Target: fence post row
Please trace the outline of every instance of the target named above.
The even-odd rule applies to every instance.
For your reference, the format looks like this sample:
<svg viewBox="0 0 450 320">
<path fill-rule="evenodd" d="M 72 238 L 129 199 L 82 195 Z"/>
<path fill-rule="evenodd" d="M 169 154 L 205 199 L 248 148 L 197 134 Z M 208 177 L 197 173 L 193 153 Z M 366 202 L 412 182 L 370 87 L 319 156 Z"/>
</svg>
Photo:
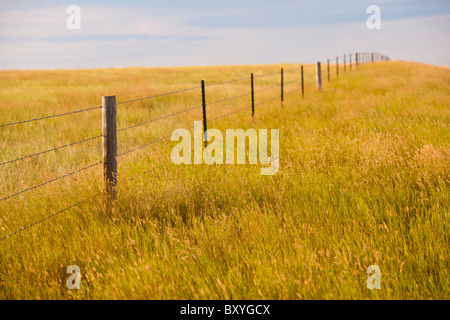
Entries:
<svg viewBox="0 0 450 320">
<path fill-rule="evenodd" d="M 156 140 L 118 155 L 117 150 L 117 106 L 116 95 L 112 96 L 102 96 L 102 107 L 88 108 L 81 110 L 52 115 L 44 117 L 2 124 L 0 124 L 0 128 L 8 126 L 76 113 L 82 112 L 95 109 L 102 109 L 102 161 L 98 161 L 93 164 L 53 179 L 8 195 L 9 196 L 0 196 L 0 202 L 58 180 L 99 165 L 103 164 L 103 173 L 104 195 L 108 206 L 113 205 L 117 197 L 118 172 L 117 171 L 117 157 L 123 155 L 167 138 L 171 136 Z M 357 69 L 359 64 L 363 64 L 384 61 L 391 61 L 390 57 L 377 52 L 355 52 L 355 63 Z M 208 144 L 207 130 L 206 99 L 205 81 L 201 79 L 203 122 L 203 136 L 205 148 Z M 0 163 L 0 166 L 42 154 L 60 149 L 94 139 L 100 138 L 100 136 L 97 136 L 86 139 L 62 146 L 32 154 Z M 65 211 L 86 201 L 86 199 L 45 218 L 12 234 L 0 239 L 0 241 L 12 235 L 22 231 L 47 219 L 57 214 Z M 186 111 L 198 108 L 200 106 L 196 106 L 170 115 L 137 124 L 121 129 L 120 131 L 135 127 L 161 119 L 170 117 Z M 252 117 L 254 117 L 255 109 L 255 99 L 254 74 L 251 72 L 251 89 Z M 190 90 L 196 88 L 190 88 L 139 99 L 121 102 L 122 104 L 162 96 L 166 96 L 180 92 Z M 316 66 L 317 86 L 320 93 L 322 90 L 321 62 L 319 61 Z M 301 65 L 301 93 L 303 99 L 305 87 L 304 65 Z M 281 104 L 283 107 L 284 93 L 284 69 L 281 68 Z M 245 95 L 241 95 L 217 101 L 210 103 L 216 103 L 238 98 Z M 336 57 L 336 75 L 339 76 L 339 57 Z M 328 82 L 330 80 L 330 59 L 327 59 Z M 244 80 L 245 79 L 236 79 L 215 84 L 221 84 Z M 352 55 L 350 52 L 349 57 L 349 63 L 350 71 L 352 68 Z M 227 116 L 248 108 L 246 108 L 220 116 L 220 118 Z M 344 53 L 344 71 L 346 71 L 346 56 Z M 273 75 L 277 73 L 260 74 L 260 76 Z M 278 98 L 274 97 L 271 99 L 261 102 L 261 104 Z M 271 89 L 275 87 L 271 86 L 262 90 Z"/>
<path fill-rule="evenodd" d="M 102 134 L 103 156 L 103 163 L 104 175 L 105 189 L 111 200 L 116 200 L 117 174 L 117 109 L 116 96 L 102 96 Z"/>
<path fill-rule="evenodd" d="M 254 117 L 254 110 L 255 112 L 254 107 L 254 76 L 252 72 L 251 74 L 251 95 L 252 111 L 252 117 Z"/>
<path fill-rule="evenodd" d="M 204 80 L 201 81 L 202 95 L 202 105 L 203 123 L 203 136 L 205 148 L 207 145 L 207 127 L 206 108 L 206 99 L 205 88 L 205 84 Z"/>
<path fill-rule="evenodd" d="M 321 63 L 319 62 L 317 62 L 316 74 L 317 78 L 317 86 L 319 90 L 320 92 L 322 88 L 321 71 Z"/>
<path fill-rule="evenodd" d="M 115 200 L 117 197 L 116 191 L 117 187 L 117 107 L 116 96 L 102 96 L 102 130 L 103 162 L 105 190 L 111 200 Z M 355 64 L 357 68 L 359 64 L 366 62 L 389 61 L 389 57 L 373 52 L 367 52 L 360 55 L 356 51 L 355 56 Z M 201 81 L 202 96 L 203 136 L 205 147 L 207 146 L 207 125 L 205 80 Z M 255 107 L 254 74 L 251 72 L 251 95 L 252 117 L 254 117 Z M 321 62 L 317 62 L 316 68 L 317 86 L 320 92 L 322 89 Z M 304 84 L 304 66 L 301 64 L 301 90 L 302 98 L 304 98 L 305 87 Z M 281 101 L 284 102 L 284 69 L 281 67 Z M 327 69 L 328 81 L 330 81 L 330 62 L 327 58 Z M 339 76 L 339 58 L 336 56 L 336 75 Z M 352 68 L 352 55 L 350 52 L 349 57 L 349 63 L 350 71 Z M 346 53 L 343 57 L 344 65 L 344 73 L 346 70 Z"/>
</svg>

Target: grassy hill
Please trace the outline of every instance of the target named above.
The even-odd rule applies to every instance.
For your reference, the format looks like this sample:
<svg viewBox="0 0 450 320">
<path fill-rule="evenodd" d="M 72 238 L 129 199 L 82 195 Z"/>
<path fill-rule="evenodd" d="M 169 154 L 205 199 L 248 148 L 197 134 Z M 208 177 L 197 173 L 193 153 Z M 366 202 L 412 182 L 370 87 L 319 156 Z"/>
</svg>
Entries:
<svg viewBox="0 0 450 320">
<path fill-rule="evenodd" d="M 248 110 L 208 123 L 210 129 L 280 129 L 280 169 L 275 176 L 260 176 L 260 165 L 174 165 L 170 159 L 171 150 L 177 143 L 168 139 L 119 157 L 118 200 L 112 208 L 102 198 L 101 165 L 0 202 L 0 238 L 79 202 L 84 202 L 0 242 L 0 299 L 387 299 L 449 299 L 450 267 L 449 259 L 450 147 L 450 69 L 397 61 L 364 65 L 360 68 L 325 80 L 321 94 L 314 86 L 307 86 L 303 100 L 297 91 L 286 96 L 283 105 L 277 100 L 257 106 L 254 119 Z M 199 85 L 201 79 L 211 83 L 278 71 L 281 67 L 292 70 L 296 65 L 142 68 L 54 71 L 0 71 L 0 124 L 101 105 L 101 95 L 116 95 L 119 102 Z M 0 128 L 0 163 L 101 134 L 101 109 Z M 94 163 L 101 160 L 101 139 L 94 140 L 0 166 L 0 198 Z M 123 128 L 157 117 L 201 104 L 200 88 L 174 95 L 118 105 L 118 127 Z M 194 120 L 201 120 L 201 109 L 120 132 L 118 136 L 119 154 L 172 133 L 174 129 L 192 126 Z M 249 82 L 245 80 L 207 88 L 207 102 L 248 93 Z M 249 96 L 208 106 L 208 116 L 212 118 L 249 105 Z M 381 271 L 381 290 L 366 289 L 367 267 L 378 264 Z M 71 265 L 79 265 L 82 275 L 80 290 L 68 290 L 66 268 Z M 279 75 L 255 78 L 256 90 L 279 84 Z M 278 87 L 256 94 L 256 102 L 278 95 Z M 299 71 L 286 72 L 286 83 L 299 77 Z M 313 83 L 314 67 L 306 69 L 307 84 Z M 298 88 L 299 82 L 286 85 L 286 93 Z"/>
</svg>

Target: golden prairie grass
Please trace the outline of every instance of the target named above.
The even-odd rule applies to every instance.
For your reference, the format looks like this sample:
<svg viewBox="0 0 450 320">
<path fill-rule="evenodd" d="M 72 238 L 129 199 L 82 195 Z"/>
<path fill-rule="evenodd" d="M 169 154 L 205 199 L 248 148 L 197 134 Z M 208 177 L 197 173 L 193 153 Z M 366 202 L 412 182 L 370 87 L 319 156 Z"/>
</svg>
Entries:
<svg viewBox="0 0 450 320">
<path fill-rule="evenodd" d="M 254 119 L 249 110 L 208 123 L 209 128 L 280 129 L 280 170 L 275 176 L 261 176 L 258 165 L 174 165 L 170 159 L 171 148 L 177 143 L 167 139 L 119 158 L 118 199 L 112 209 L 103 202 L 100 166 L 0 202 L 0 238 L 82 200 L 81 204 L 0 242 L 0 298 L 5 299 L 420 299 L 449 299 L 449 147 L 450 73 L 447 69 L 412 63 L 389 62 L 363 65 L 359 70 L 345 73 L 324 84 L 322 94 L 309 85 L 302 100 L 297 92 L 287 95 L 282 106 L 278 100 L 257 106 Z M 119 102 L 199 85 L 201 78 L 210 83 L 233 79 L 298 67 L 294 65 L 238 66 L 36 71 L 0 71 L 1 124 L 100 105 L 102 95 L 116 95 Z M 94 111 L 1 128 L 0 163 L 25 155 L 101 134 L 101 111 Z M 1 166 L 0 198 L 96 162 L 101 159 L 101 139 Z M 122 128 L 201 104 L 199 88 L 176 95 L 118 105 L 118 127 Z M 171 133 L 174 129 L 192 126 L 194 120 L 201 120 L 201 108 L 190 112 L 124 131 L 118 134 L 119 154 Z M 249 92 L 249 80 L 206 88 L 209 102 Z M 247 96 L 207 107 L 209 119 L 249 105 Z M 367 267 L 376 264 L 381 268 L 381 290 L 366 289 Z M 79 265 L 82 275 L 81 290 L 67 290 L 68 265 Z M 279 75 L 255 79 L 256 90 L 279 83 Z M 256 103 L 280 94 L 277 88 L 256 94 Z M 285 73 L 286 82 L 299 77 L 297 72 Z M 308 68 L 306 85 L 313 82 L 313 68 Z M 286 93 L 299 87 L 297 82 L 286 86 Z"/>
</svg>

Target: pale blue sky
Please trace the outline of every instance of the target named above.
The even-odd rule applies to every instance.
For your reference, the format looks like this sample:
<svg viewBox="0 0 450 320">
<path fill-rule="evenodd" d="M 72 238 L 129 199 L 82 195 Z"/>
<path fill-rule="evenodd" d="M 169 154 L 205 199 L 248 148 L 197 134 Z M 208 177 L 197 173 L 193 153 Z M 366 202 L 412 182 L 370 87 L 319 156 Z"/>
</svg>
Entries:
<svg viewBox="0 0 450 320">
<path fill-rule="evenodd" d="M 176 1 L 164 0 L 142 1 L 6 1 L 0 0 L 0 69 L 34 69 L 153 66 L 213 65 L 234 64 L 253 64 L 313 62 L 356 51 L 376 51 L 387 54 L 393 59 L 422 62 L 437 65 L 450 65 L 450 0 L 380 0 L 376 1 L 356 0 L 331 1 L 267 0 Z M 381 7 L 381 30 L 370 30 L 365 26 L 368 15 L 365 10 L 371 3 Z M 81 30 L 68 30 L 66 26 L 67 17 L 66 8 L 73 3 L 81 8 Z"/>
</svg>

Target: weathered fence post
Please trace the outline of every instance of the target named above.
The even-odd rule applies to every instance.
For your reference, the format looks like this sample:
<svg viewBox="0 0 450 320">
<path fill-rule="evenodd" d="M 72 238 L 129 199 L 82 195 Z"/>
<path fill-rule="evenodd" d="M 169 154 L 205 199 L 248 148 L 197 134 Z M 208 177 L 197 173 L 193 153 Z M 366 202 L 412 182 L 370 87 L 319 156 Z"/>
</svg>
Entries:
<svg viewBox="0 0 450 320">
<path fill-rule="evenodd" d="M 336 75 L 338 78 L 339 74 L 339 60 L 337 56 L 336 58 Z"/>
<path fill-rule="evenodd" d="M 329 83 L 330 81 L 330 66 L 329 59 L 327 59 L 327 77 Z"/>
<path fill-rule="evenodd" d="M 304 98 L 304 78 L 303 65 L 301 65 L 301 86 L 302 98 Z"/>
<path fill-rule="evenodd" d="M 358 54 L 356 51 L 355 56 L 355 64 L 357 70 L 358 68 Z"/>
<path fill-rule="evenodd" d="M 251 74 L 251 95 L 252 111 L 252 117 L 254 117 L 254 110 L 255 112 L 254 107 L 254 76 L 252 72 Z"/>
<path fill-rule="evenodd" d="M 201 81 L 202 95 L 202 104 L 203 122 L 203 136 L 205 148 L 207 145 L 207 127 L 206 108 L 206 99 L 205 88 L 205 84 L 204 80 Z"/>
<path fill-rule="evenodd" d="M 321 63 L 319 62 L 317 62 L 316 74 L 317 80 L 317 86 L 319 90 L 320 92 L 322 88 L 321 69 Z"/>
<path fill-rule="evenodd" d="M 284 100 L 284 75 L 283 68 L 281 68 L 281 102 L 285 101 Z"/>
<path fill-rule="evenodd" d="M 104 179 L 106 192 L 112 200 L 116 200 L 117 174 L 117 109 L 116 96 L 102 96 L 102 134 L 103 156 Z"/>
</svg>

